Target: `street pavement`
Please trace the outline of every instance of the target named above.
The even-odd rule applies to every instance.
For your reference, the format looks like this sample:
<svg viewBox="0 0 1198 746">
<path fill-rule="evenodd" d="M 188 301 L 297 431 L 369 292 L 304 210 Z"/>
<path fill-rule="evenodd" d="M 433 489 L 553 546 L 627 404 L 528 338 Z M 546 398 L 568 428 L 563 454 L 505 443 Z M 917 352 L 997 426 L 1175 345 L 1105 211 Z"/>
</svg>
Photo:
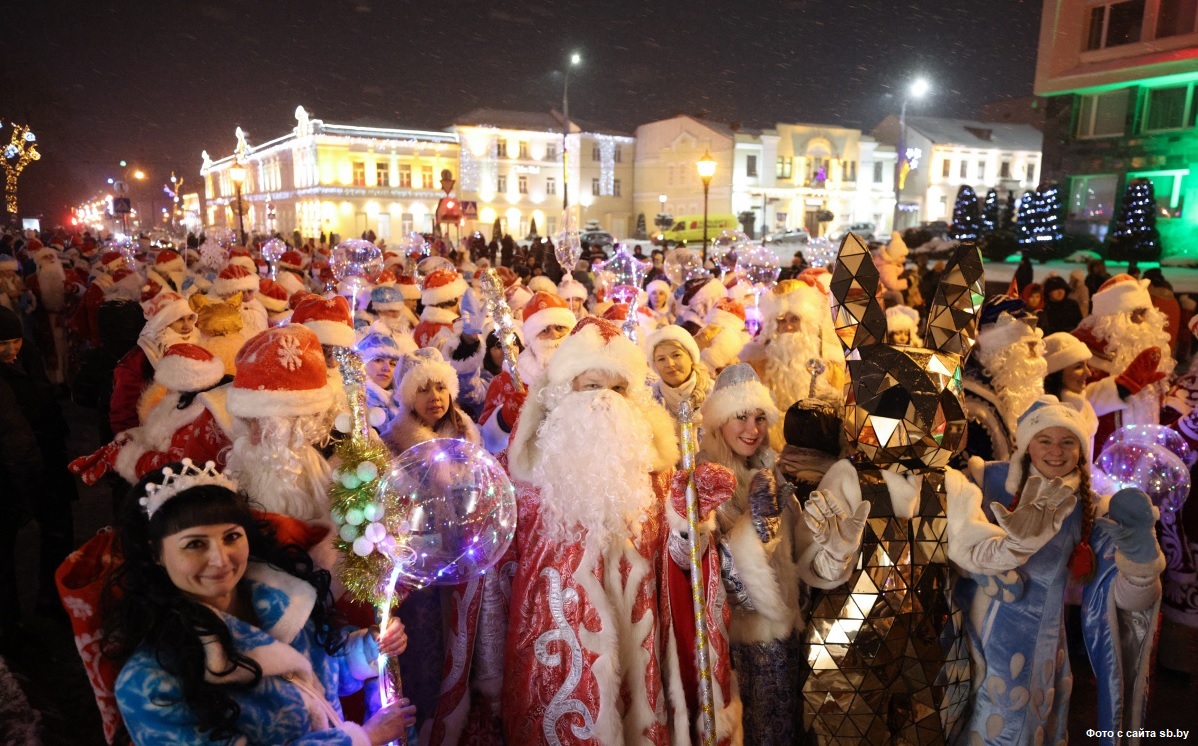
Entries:
<svg viewBox="0 0 1198 746">
<path fill-rule="evenodd" d="M 0 659 L 0 692 L 5 691 L 3 666 L 7 666 L 29 702 L 30 711 L 22 716 L 0 706 L 0 742 L 13 743 L 4 737 L 41 718 L 41 742 L 49 745 L 82 746 L 104 743 L 97 707 L 75 647 L 65 615 L 54 617 L 34 613 L 37 552 L 37 530 L 33 523 L 23 529 L 18 542 L 18 560 L 27 642 Z M 1198 701 L 1198 634 L 1188 634 L 1176 650 L 1158 651 L 1158 655 L 1176 667 L 1193 669 L 1192 676 L 1163 672 L 1152 674 L 1146 729 L 1183 728 L 1194 732 L 1198 723 L 1194 703 Z M 1095 681 L 1084 656 L 1072 656 L 1075 681 L 1069 722 L 1070 741 L 1081 744 L 1095 741 L 1086 735 L 1086 729 L 1095 727 Z M 112 523 L 112 493 L 106 486 L 87 488 L 79 484 L 80 500 L 73 506 L 76 541 L 81 544 L 101 528 Z M 95 412 L 64 401 L 62 406 L 71 426 L 70 448 L 72 457 L 98 448 Z M 5 728 L 5 718 L 16 718 L 20 721 Z"/>
</svg>

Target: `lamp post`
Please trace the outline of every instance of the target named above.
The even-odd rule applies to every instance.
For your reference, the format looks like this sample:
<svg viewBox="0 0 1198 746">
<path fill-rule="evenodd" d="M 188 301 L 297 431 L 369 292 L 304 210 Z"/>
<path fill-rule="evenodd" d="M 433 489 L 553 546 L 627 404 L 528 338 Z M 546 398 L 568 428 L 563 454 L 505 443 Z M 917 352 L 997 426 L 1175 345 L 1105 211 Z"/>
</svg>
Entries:
<svg viewBox="0 0 1198 746">
<path fill-rule="evenodd" d="M 924 78 L 917 78 L 910 84 L 908 93 L 903 99 L 900 110 L 898 145 L 896 155 L 896 163 L 894 175 L 894 196 L 895 201 L 892 219 L 892 230 L 897 232 L 900 209 L 902 188 L 901 183 L 903 177 L 902 168 L 905 161 L 906 136 L 905 112 L 909 102 L 913 99 L 919 99 L 929 91 L 929 83 Z"/>
<path fill-rule="evenodd" d="M 129 188 L 129 180 L 132 179 L 140 181 L 146 179 L 146 173 L 141 169 L 128 165 L 127 161 L 121 160 L 118 165 L 122 168 L 122 181 L 117 181 L 111 178 L 107 180 L 109 184 L 113 186 L 115 194 L 126 196 L 130 202 L 130 208 L 132 207 L 131 196 L 131 192 Z M 127 220 L 128 212 L 122 212 L 122 233 L 128 236 L 128 231 Z"/>
<path fill-rule="evenodd" d="M 707 151 L 697 164 L 697 169 L 703 185 L 704 206 L 703 217 L 703 239 L 702 256 L 704 268 L 707 260 L 708 242 L 708 201 L 710 184 L 716 170 L 717 163 Z"/>
<path fill-rule="evenodd" d="M 581 60 L 580 53 L 571 53 L 568 63 L 565 68 L 562 103 L 563 127 L 562 161 L 563 167 L 563 229 L 566 229 L 565 222 L 569 208 L 568 193 L 568 137 L 570 133 L 570 123 L 568 103 L 568 86 L 570 69 L 580 64 Z"/>
<path fill-rule="evenodd" d="M 238 162 L 230 167 L 229 172 L 230 178 L 233 182 L 235 187 L 236 203 L 236 210 L 238 217 L 239 232 L 241 245 L 246 245 L 246 236 L 244 228 L 244 210 L 242 202 L 242 194 L 241 190 L 243 182 L 246 176 L 246 168 Z"/>
</svg>

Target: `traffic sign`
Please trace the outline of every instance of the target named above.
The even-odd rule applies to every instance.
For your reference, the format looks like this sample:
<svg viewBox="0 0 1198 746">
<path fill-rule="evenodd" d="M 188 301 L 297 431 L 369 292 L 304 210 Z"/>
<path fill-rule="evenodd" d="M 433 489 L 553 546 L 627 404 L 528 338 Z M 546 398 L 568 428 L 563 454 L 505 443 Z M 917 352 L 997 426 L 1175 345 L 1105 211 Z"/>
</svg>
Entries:
<svg viewBox="0 0 1198 746">
<path fill-rule="evenodd" d="M 469 219 L 477 219 L 478 217 L 477 201 L 460 201 L 462 217 Z"/>
<path fill-rule="evenodd" d="M 130 198 L 124 197 L 117 197 L 112 199 L 112 209 L 114 214 L 127 214 L 131 212 L 131 202 Z"/>
</svg>

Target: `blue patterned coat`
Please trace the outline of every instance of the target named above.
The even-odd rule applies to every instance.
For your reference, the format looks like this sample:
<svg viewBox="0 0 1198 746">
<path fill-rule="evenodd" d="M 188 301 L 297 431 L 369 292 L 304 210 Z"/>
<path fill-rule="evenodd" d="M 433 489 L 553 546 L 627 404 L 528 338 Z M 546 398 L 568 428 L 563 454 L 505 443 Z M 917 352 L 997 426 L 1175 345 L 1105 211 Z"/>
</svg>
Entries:
<svg viewBox="0 0 1198 746">
<path fill-rule="evenodd" d="M 260 682 L 252 688 L 230 686 L 230 693 L 239 706 L 238 735 L 231 743 L 242 745 L 327 744 L 366 746 L 371 741 L 359 724 L 343 721 L 338 697 L 360 690 L 363 680 L 376 675 L 377 644 L 364 629 L 352 633 L 343 651 L 332 657 L 315 641 L 314 626 L 309 620 L 316 592 L 307 582 L 263 564 L 251 563 L 242 582 L 248 584 L 255 612 L 260 622 L 258 627 L 218 611 L 230 630 L 236 650 L 258 662 L 264 672 Z M 154 651 L 143 645 L 127 660 L 116 682 L 116 698 L 130 735 L 136 744 L 207 744 L 212 742 L 197 727 L 195 715 L 182 700 L 180 682 L 160 667 Z M 208 671 L 227 669 L 227 662 L 219 645 L 207 645 Z M 222 677 L 209 673 L 209 681 L 231 684 L 248 682 L 248 672 L 237 670 Z"/>
</svg>

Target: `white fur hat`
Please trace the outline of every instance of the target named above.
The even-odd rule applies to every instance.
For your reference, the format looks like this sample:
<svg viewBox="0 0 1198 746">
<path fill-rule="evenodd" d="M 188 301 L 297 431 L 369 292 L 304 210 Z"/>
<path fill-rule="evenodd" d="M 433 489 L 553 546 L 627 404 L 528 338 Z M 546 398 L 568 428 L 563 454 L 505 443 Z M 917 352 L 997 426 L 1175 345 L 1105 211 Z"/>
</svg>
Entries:
<svg viewBox="0 0 1198 746">
<path fill-rule="evenodd" d="M 213 284 L 213 292 L 221 296 L 226 296 L 241 291 L 257 291 L 259 287 L 259 278 L 257 274 L 252 272 L 241 265 L 231 262 L 219 275 Z"/>
<path fill-rule="evenodd" d="M 831 318 L 829 294 L 826 287 L 813 276 L 780 281 L 770 292 L 760 296 L 762 320 L 775 319 L 788 313 L 792 313 L 816 327 L 826 317 Z"/>
<path fill-rule="evenodd" d="M 585 285 L 569 276 L 566 276 L 558 287 L 558 294 L 565 299 L 580 299 L 585 301 L 588 295 Z"/>
<path fill-rule="evenodd" d="M 395 383 L 397 401 L 403 407 L 410 410 L 419 390 L 431 382 L 441 382 L 449 390 L 451 399 L 456 401 L 459 391 L 459 384 L 457 374 L 452 366 L 447 362 L 436 348 L 420 348 L 403 356 L 393 375 Z"/>
<path fill-rule="evenodd" d="M 977 334 L 977 343 L 980 350 L 987 353 L 996 352 L 1016 343 L 1036 341 L 1043 338 L 1043 331 L 1027 322 L 1036 320 L 1034 316 L 1029 316 L 1027 320 L 1018 319 L 1004 310 L 993 323 L 980 327 Z"/>
<path fill-rule="evenodd" d="M 172 391 L 185 392 L 202 391 L 217 385 L 224 376 L 224 366 L 223 361 L 204 348 L 194 344 L 180 343 L 169 347 L 159 360 L 154 372 L 154 381 Z"/>
<path fill-rule="evenodd" d="M 660 328 L 648 337 L 646 345 L 646 353 L 651 365 L 655 353 L 656 347 L 664 342 L 674 342 L 686 350 L 692 360 L 692 365 L 700 362 L 700 352 L 693 336 L 683 328 L 675 324 L 671 324 Z"/>
<path fill-rule="evenodd" d="M 896 231 L 892 231 L 890 240 L 886 246 L 882 249 L 882 253 L 885 258 L 891 261 L 904 261 L 907 257 L 909 253 L 909 249 L 901 235 Z"/>
<path fill-rule="evenodd" d="M 534 293 L 543 292 L 556 295 L 558 292 L 558 288 L 551 279 L 543 275 L 539 275 L 530 279 L 527 285 L 528 289 Z"/>
<path fill-rule="evenodd" d="M 644 354 L 638 346 L 623 336 L 618 326 L 609 320 L 593 317 L 587 317 L 580 321 L 554 354 L 546 371 L 546 378 L 551 385 L 569 382 L 582 373 L 589 370 L 603 370 L 622 377 L 630 387 L 643 386 L 648 374 L 648 367 Z"/>
<path fill-rule="evenodd" d="M 780 415 L 769 389 L 764 386 L 751 366 L 744 363 L 727 366 L 719 375 L 711 392 L 701 406 L 700 410 L 705 428 L 717 429 L 731 419 L 743 413 L 753 412 L 759 409 L 763 411 L 771 425 L 779 419 Z"/>
<path fill-rule="evenodd" d="M 1082 460 L 1088 463 L 1090 439 L 1093 434 L 1086 425 L 1081 412 L 1070 404 L 1062 403 L 1054 396 L 1047 395 L 1040 398 L 1030 406 L 1026 412 L 1019 417 L 1016 433 L 1017 448 L 1010 458 L 1010 465 L 1005 486 L 1007 491 L 1013 495 L 1018 490 L 1023 477 L 1022 462 L 1027 450 L 1027 446 L 1037 433 L 1051 427 L 1062 427 L 1071 431 L 1079 440 Z"/>
<path fill-rule="evenodd" d="M 1069 332 L 1057 332 L 1044 337 L 1045 353 L 1048 374 L 1063 370 L 1081 362 L 1091 359 L 1092 353 L 1088 346 Z"/>
<path fill-rule="evenodd" d="M 919 320 L 919 313 L 913 308 L 903 305 L 896 305 L 886 309 L 885 313 L 886 315 L 888 331 L 892 332 L 905 330 L 906 331 L 915 332 L 917 328 Z"/>
<path fill-rule="evenodd" d="M 1149 283 L 1148 279 L 1138 280 L 1125 273 L 1114 276 L 1106 281 L 1091 298 L 1091 312 L 1093 316 L 1101 316 L 1118 313 L 1128 313 L 1137 309 L 1151 308 L 1153 304 L 1148 289 Z"/>
</svg>

